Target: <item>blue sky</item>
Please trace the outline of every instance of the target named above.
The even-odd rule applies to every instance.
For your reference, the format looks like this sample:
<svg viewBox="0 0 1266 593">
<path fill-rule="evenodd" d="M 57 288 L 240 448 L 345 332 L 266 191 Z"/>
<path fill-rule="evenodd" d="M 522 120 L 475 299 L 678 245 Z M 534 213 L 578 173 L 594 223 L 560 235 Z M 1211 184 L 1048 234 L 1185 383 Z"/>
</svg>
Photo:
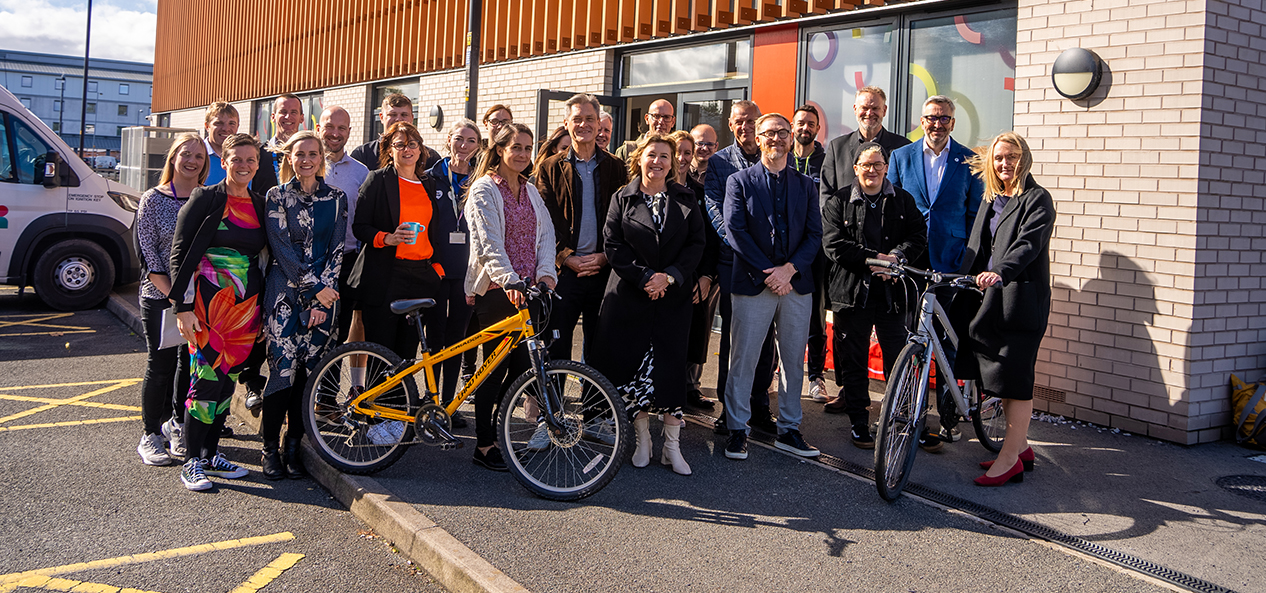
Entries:
<svg viewBox="0 0 1266 593">
<path fill-rule="evenodd" d="M 18 50 L 69 55 L 82 55 L 84 39 L 87 0 L 0 0 L 0 49 Z M 157 0 L 94 0 L 91 51 L 93 57 L 117 59 L 153 63 L 156 20 Z"/>
</svg>

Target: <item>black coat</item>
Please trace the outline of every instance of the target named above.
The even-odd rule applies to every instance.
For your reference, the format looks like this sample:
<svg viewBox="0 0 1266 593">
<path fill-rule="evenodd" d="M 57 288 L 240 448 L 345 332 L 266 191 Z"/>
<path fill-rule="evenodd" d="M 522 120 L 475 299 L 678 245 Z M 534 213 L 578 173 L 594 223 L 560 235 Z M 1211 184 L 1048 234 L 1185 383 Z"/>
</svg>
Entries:
<svg viewBox="0 0 1266 593">
<path fill-rule="evenodd" d="M 856 179 L 852 185 L 837 192 L 827 199 L 823 211 L 823 248 L 827 258 L 827 294 L 833 310 L 839 311 L 865 306 L 871 283 L 884 281 L 874 276 L 864 261 L 881 253 L 899 253 L 909 261 L 922 255 L 927 246 L 927 228 L 911 194 L 885 181 L 883 191 L 885 195 L 880 208 L 870 209 L 866 198 L 859 193 L 854 197 L 853 186 L 857 184 Z M 866 217 L 875 214 L 881 215 L 881 243 L 874 247 L 867 246 L 864 235 Z M 901 291 L 889 290 L 889 311 L 900 312 L 905 304 L 903 300 L 890 298 Z"/>
<path fill-rule="evenodd" d="M 962 273 L 975 275 L 987 270 L 1001 275 L 1002 283 L 986 289 L 977 309 L 972 306 L 978 300 L 966 298 L 970 293 L 963 292 L 955 300 L 952 314 L 960 323 L 967 320 L 965 337 L 960 345 L 956 366 L 960 379 L 980 378 L 985 393 L 1006 398 L 1023 400 L 1032 399 L 1036 359 L 1049 319 L 1051 296 L 1049 241 L 1053 232 L 1056 213 L 1050 194 L 1029 176 L 1025 183 L 1025 190 L 1005 204 L 995 235 L 990 236 L 989 221 L 992 217 L 992 202 L 982 201 L 964 255 Z M 993 266 L 988 265 L 992 255 Z"/>
<path fill-rule="evenodd" d="M 832 139 L 828 144 L 825 151 L 825 157 L 821 166 L 821 180 L 819 184 L 820 198 L 824 206 L 828 197 L 840 191 L 847 191 L 855 178 L 854 166 L 858 150 L 863 142 L 860 131 L 854 131 L 849 134 Z M 906 137 L 889 131 L 885 127 L 874 139 L 884 149 L 886 161 L 893 150 L 912 143 Z"/>
<path fill-rule="evenodd" d="M 214 185 L 196 188 L 188 200 L 179 210 L 168 269 L 174 271 L 170 296 L 177 301 L 176 308 L 178 312 L 192 311 L 194 306 L 192 296 L 185 294 L 192 285 L 201 261 L 214 237 L 224 216 L 224 210 L 229 195 L 226 180 Z M 248 189 L 249 196 L 255 208 L 258 219 L 262 224 L 265 220 L 265 199 L 262 194 L 252 189 Z"/>
<path fill-rule="evenodd" d="M 720 237 L 706 220 L 706 208 L 703 185 L 688 176 L 686 188 L 692 192 L 700 214 L 705 220 L 703 232 L 705 236 L 705 245 L 702 257 L 696 270 L 694 282 L 696 286 L 700 278 L 706 276 L 711 278 L 712 291 L 718 290 L 718 268 L 721 246 Z M 706 363 L 712 328 L 712 318 L 709 314 L 707 294 L 702 300 L 693 306 L 688 348 L 688 361 L 695 364 L 702 364 Z"/>
<path fill-rule="evenodd" d="M 398 175 L 394 167 L 390 165 L 382 169 L 371 171 L 361 187 L 353 222 L 353 235 L 364 245 L 347 282 L 357 289 L 357 306 L 373 307 L 384 304 L 390 291 L 396 257 L 396 247 L 389 245 L 380 248 L 373 245 L 378 232 L 393 233 L 400 223 L 400 195 Z M 422 173 L 420 177 L 427 197 L 431 200 L 432 218 L 425 231 L 433 249 L 432 262 L 444 262 L 444 250 L 449 239 L 448 232 L 455 227 L 451 207 L 446 208 L 436 197 L 441 188 L 437 180 Z M 419 295 L 415 298 L 426 298 L 434 295 Z"/>
<path fill-rule="evenodd" d="M 685 403 L 687 341 L 691 317 L 694 273 L 705 248 L 704 219 L 692 194 L 684 187 L 674 183 L 669 185 L 664 227 L 662 234 L 655 231 L 650 210 L 640 191 L 640 179 L 634 179 L 611 198 L 604 229 L 604 252 L 612 268 L 600 312 L 599 335 L 604 336 L 595 350 L 593 365 L 617 386 L 628 384 L 634 377 L 647 351 L 653 345 L 655 350 L 653 375 L 655 407 L 672 409 Z M 661 271 L 673 277 L 675 284 L 669 286 L 663 297 L 652 301 L 643 288 L 651 276 Z"/>
</svg>

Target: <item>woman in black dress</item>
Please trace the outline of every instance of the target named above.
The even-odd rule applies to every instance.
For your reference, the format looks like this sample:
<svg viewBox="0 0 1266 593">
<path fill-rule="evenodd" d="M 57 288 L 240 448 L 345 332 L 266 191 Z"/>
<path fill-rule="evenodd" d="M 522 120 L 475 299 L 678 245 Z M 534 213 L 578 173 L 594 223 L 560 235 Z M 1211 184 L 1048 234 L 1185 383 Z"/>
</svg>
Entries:
<svg viewBox="0 0 1266 593">
<path fill-rule="evenodd" d="M 650 414 L 663 414 L 665 440 L 661 462 L 682 475 L 690 475 L 691 469 L 680 454 L 679 439 L 686 393 L 686 355 L 695 286 L 695 272 L 705 248 L 704 223 L 694 196 L 682 185 L 676 183 L 676 143 L 667 136 L 652 132 L 641 139 L 630 157 L 630 176 L 633 180 L 613 195 L 604 229 L 604 252 L 614 271 L 608 281 L 599 319 L 600 335 L 608 336 L 595 350 L 593 366 L 619 386 L 634 421 L 637 445 L 633 458 L 634 467 L 646 467 L 651 459 Z"/>
<path fill-rule="evenodd" d="M 1032 154 L 1024 139 L 1012 131 L 997 136 L 973 166 L 973 172 L 984 179 L 985 194 L 964 254 L 963 273 L 973 274 L 984 295 L 967 328 L 966 338 L 957 358 L 963 378 L 979 377 L 984 395 L 1002 398 L 1007 425 L 1006 435 L 997 459 L 980 464 L 989 470 L 975 482 L 983 486 L 998 486 L 1011 481 L 1022 482 L 1024 469 L 1031 469 L 1034 457 L 1026 438 L 1033 408 L 1032 401 L 1036 360 L 1049 317 L 1051 293 L 1048 249 L 1056 215 L 1051 195 L 1031 178 Z"/>
<path fill-rule="evenodd" d="M 687 348 L 687 405 L 702 409 L 714 409 L 715 401 L 704 396 L 700 388 L 703 369 L 707 359 L 715 310 L 718 301 L 719 285 L 716 281 L 720 247 L 720 238 L 708 225 L 704 225 L 705 245 L 703 254 L 694 276 L 692 303 L 692 315 Z M 689 173 L 695 151 L 695 141 L 689 133 L 679 130 L 667 136 L 676 143 L 676 180 L 692 193 L 701 214 L 706 212 L 703 183 L 694 179 Z"/>
</svg>

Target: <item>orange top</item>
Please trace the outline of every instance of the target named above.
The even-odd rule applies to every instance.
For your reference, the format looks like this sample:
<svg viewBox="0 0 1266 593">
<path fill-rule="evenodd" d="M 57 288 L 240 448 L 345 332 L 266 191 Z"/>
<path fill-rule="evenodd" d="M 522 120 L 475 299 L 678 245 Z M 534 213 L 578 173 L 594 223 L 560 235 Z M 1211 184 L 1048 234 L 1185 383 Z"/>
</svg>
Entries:
<svg viewBox="0 0 1266 593">
<path fill-rule="evenodd" d="M 431 199 L 421 182 L 415 182 L 399 177 L 400 203 L 400 223 L 409 222 L 416 222 L 423 225 L 413 244 L 400 244 L 396 246 L 396 258 L 417 261 L 430 259 L 435 251 L 429 241 L 428 233 L 432 217 L 432 206 Z M 376 247 L 386 247 L 385 237 L 388 233 L 379 232 L 374 241 Z M 432 263 L 438 274 L 443 276 L 444 272 L 438 263 Z"/>
</svg>

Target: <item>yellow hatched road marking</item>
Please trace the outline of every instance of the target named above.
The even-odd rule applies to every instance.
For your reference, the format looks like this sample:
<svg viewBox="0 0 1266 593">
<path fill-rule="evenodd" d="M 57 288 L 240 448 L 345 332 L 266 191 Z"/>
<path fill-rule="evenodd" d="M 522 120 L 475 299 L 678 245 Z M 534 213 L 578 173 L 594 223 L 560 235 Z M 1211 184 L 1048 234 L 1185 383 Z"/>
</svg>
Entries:
<svg viewBox="0 0 1266 593">
<path fill-rule="evenodd" d="M 56 402 L 27 410 L 4 417 L 0 417 L 0 424 L 13 420 L 21 418 L 45 411 L 50 410 L 63 405 L 73 404 L 77 402 L 125 387 L 129 387 L 140 382 L 142 379 L 129 379 L 115 382 L 111 385 L 89 392 L 85 394 L 62 400 L 55 400 Z"/>
<path fill-rule="evenodd" d="M 305 555 L 294 553 L 285 553 L 268 565 L 258 571 L 246 581 L 231 591 L 231 593 L 254 593 L 270 583 L 288 569 L 294 566 Z"/>
<path fill-rule="evenodd" d="M 76 421 L 67 421 L 61 422 L 0 427 L 0 432 L 4 432 L 33 429 L 99 424 L 116 422 L 135 421 L 142 420 L 142 416 L 128 416 L 124 417 L 117 417 Z"/>
<path fill-rule="evenodd" d="M 58 313 L 52 314 L 14 315 L 0 316 L 0 328 L 25 326 L 25 327 L 46 329 L 51 330 L 46 332 L 16 333 L 5 333 L 0 335 L 6 337 L 13 336 L 46 335 L 57 333 L 95 333 L 95 330 L 87 327 L 52 324 L 44 322 L 72 317 L 75 313 Z"/>
<path fill-rule="evenodd" d="M 141 378 L 132 378 L 128 379 L 121 379 L 92 381 L 65 383 L 7 387 L 0 387 L 0 390 L 7 391 L 13 391 L 29 389 L 37 389 L 67 387 L 73 387 L 90 385 L 113 384 L 123 382 L 131 382 L 135 383 L 144 380 Z"/>
<path fill-rule="evenodd" d="M 55 334 L 62 335 L 96 333 L 95 330 L 62 330 L 64 331 L 48 332 L 38 332 L 16 333 L 0 333 L 0 337 L 15 337 L 30 336 L 53 335 Z"/>
<path fill-rule="evenodd" d="M 140 406 L 132 406 L 120 404 L 114 404 L 84 401 L 65 404 L 64 400 L 49 398 L 42 398 L 27 396 L 20 396 L 0 394 L 0 400 L 4 400 L 39 403 L 65 405 L 126 411 L 141 411 Z"/>
<path fill-rule="evenodd" d="M 121 588 L 112 585 L 41 576 L 33 576 L 12 584 L 0 586 L 0 593 L 6 593 L 20 587 L 77 593 L 157 593 L 133 588 Z"/>
<path fill-rule="evenodd" d="M 270 535 L 228 540 L 160 551 L 64 565 L 15 573 L 0 575 L 0 593 L 13 590 L 12 586 L 32 577 L 45 577 L 82 571 L 115 567 L 200 554 L 217 550 L 224 550 L 293 540 L 295 536 L 290 532 L 281 532 Z"/>
</svg>

